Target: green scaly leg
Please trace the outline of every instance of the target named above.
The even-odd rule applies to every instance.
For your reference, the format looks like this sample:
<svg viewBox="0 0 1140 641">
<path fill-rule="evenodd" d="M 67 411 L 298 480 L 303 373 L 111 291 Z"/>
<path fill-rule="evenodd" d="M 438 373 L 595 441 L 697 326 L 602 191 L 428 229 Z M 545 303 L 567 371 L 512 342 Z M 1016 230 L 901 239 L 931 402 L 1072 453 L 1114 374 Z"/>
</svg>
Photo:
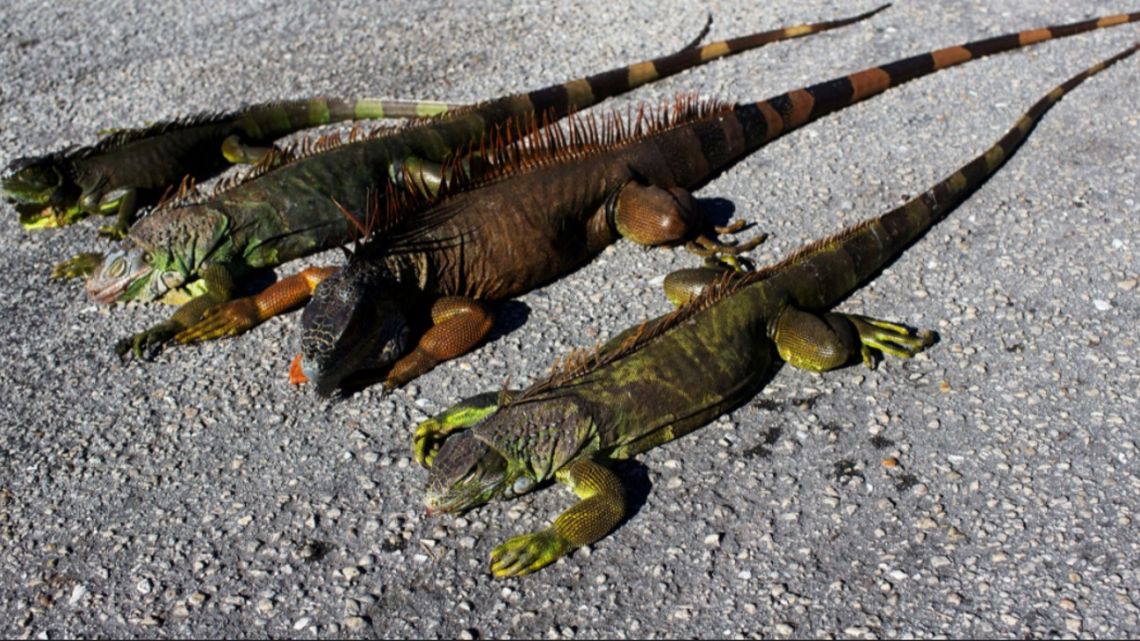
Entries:
<svg viewBox="0 0 1140 641">
<path fill-rule="evenodd" d="M 498 578 L 521 576 L 541 569 L 577 548 L 597 541 L 617 526 L 625 514 L 625 500 L 620 480 L 612 470 L 592 459 L 580 459 L 557 473 L 556 480 L 570 487 L 581 500 L 557 517 L 550 527 L 535 533 L 514 537 L 494 549 L 491 555 L 491 572 Z"/>
<path fill-rule="evenodd" d="M 131 354 L 140 359 L 150 360 L 161 350 L 163 346 L 173 340 L 177 334 L 199 322 L 208 310 L 232 299 L 233 287 L 233 279 L 228 269 L 218 263 L 205 264 L 201 271 L 202 279 L 206 285 L 206 291 L 183 304 L 169 319 L 131 337 L 119 341 L 115 346 L 115 351 L 121 358 Z"/>
<path fill-rule="evenodd" d="M 935 335 L 929 331 L 914 333 L 905 326 L 864 316 L 836 313 L 819 315 L 804 311 L 789 305 L 782 310 L 769 326 L 769 336 L 775 342 L 781 358 L 797 368 L 815 372 L 827 371 L 848 364 L 858 354 L 866 366 L 873 369 L 876 362 L 876 350 L 901 358 L 910 358 L 934 343 Z"/>
<path fill-rule="evenodd" d="M 415 460 L 425 468 L 430 468 L 436 454 L 448 436 L 454 433 L 472 428 L 490 414 L 497 410 L 500 404 L 501 392 L 487 392 L 468 398 L 423 422 L 417 428 L 413 441 L 413 455 Z"/>
</svg>

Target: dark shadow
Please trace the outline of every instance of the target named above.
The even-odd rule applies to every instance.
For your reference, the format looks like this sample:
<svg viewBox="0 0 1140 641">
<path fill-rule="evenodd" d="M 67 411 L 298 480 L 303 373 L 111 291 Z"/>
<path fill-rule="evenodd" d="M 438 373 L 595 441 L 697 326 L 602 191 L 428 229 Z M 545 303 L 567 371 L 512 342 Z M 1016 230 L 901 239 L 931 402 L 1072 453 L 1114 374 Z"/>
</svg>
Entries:
<svg viewBox="0 0 1140 641">
<path fill-rule="evenodd" d="M 531 311 L 529 306 L 517 300 L 508 300 L 496 304 L 493 309 L 494 317 L 494 326 L 484 342 L 489 343 L 509 334 L 524 325 L 529 318 Z"/>
<path fill-rule="evenodd" d="M 239 281 L 237 288 L 237 297 L 251 296 L 260 292 L 276 282 L 278 279 L 274 270 L 269 268 L 261 268 L 245 273 Z"/>
<path fill-rule="evenodd" d="M 611 467 L 621 480 L 626 504 L 626 513 L 615 529 L 622 527 L 625 523 L 634 517 L 646 503 L 652 487 L 648 469 L 645 465 L 635 459 L 628 459 L 612 463 Z"/>
<path fill-rule="evenodd" d="M 696 201 L 701 213 L 707 221 L 713 225 L 723 226 L 731 222 L 736 211 L 735 203 L 727 199 L 718 197 L 712 198 L 697 198 Z"/>
</svg>

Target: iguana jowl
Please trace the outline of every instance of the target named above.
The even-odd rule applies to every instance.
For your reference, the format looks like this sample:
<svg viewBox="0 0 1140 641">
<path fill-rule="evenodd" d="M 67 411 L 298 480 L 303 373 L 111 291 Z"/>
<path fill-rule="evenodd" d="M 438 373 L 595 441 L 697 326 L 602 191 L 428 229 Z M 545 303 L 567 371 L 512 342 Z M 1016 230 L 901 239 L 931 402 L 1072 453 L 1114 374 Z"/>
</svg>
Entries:
<svg viewBox="0 0 1140 641">
<path fill-rule="evenodd" d="M 531 92 L 512 95 L 448 113 L 420 125 L 343 144 L 317 144 L 314 151 L 212 195 L 182 200 L 160 208 L 131 227 L 126 246 L 105 255 L 97 268 L 91 255 L 75 259 L 63 269 L 72 273 L 95 272 L 88 281 L 88 291 L 97 301 L 155 300 L 198 279 L 206 290 L 181 306 L 170 319 L 117 344 L 119 354 L 152 352 L 198 321 L 207 309 L 232 299 L 235 285 L 251 270 L 269 267 L 352 241 L 358 222 L 346 220 L 343 211 L 365 212 L 372 196 L 386 197 L 385 181 L 410 174 L 428 183 L 442 161 L 504 122 L 546 112 L 561 117 L 610 97 L 700 64 L 769 43 L 838 27 L 869 17 L 883 8 L 853 18 L 768 31 L 702 46 L 689 46 L 676 53 Z M 289 281 L 302 285 L 314 275 L 308 270 Z"/>
<path fill-rule="evenodd" d="M 803 247 L 779 263 L 759 271 L 724 275 L 674 312 L 624 332 L 595 353 L 571 357 L 560 372 L 520 393 L 474 397 L 420 425 L 416 438 L 416 456 L 431 469 L 426 500 L 429 512 L 464 512 L 494 499 L 518 496 L 553 478 L 567 485 L 582 499 L 542 531 L 513 538 L 493 550 L 490 569 L 497 576 L 523 575 L 543 567 L 576 548 L 597 541 L 617 525 L 626 513 L 621 482 L 607 465 L 676 439 L 743 404 L 761 389 L 781 360 L 808 371 L 826 371 L 859 359 L 872 366 L 874 350 L 908 358 L 932 344 L 930 332 L 914 334 L 901 325 L 862 316 L 826 312 L 894 260 L 1001 166 L 1054 103 L 1086 78 L 1135 52 L 1138 44 L 1063 83 L 1034 105 L 998 143 L 931 189 L 890 212 Z"/>
<path fill-rule="evenodd" d="M 67 225 L 89 214 L 117 214 L 116 225 L 104 228 L 104 234 L 123 236 L 139 208 L 155 204 L 168 189 L 175 188 L 185 179 L 201 182 L 219 174 L 232 163 L 257 163 L 276 139 L 307 128 L 350 120 L 435 116 L 457 106 L 445 103 L 371 99 L 351 101 L 331 98 L 315 98 L 252 105 L 231 113 L 204 114 L 157 123 L 144 128 L 120 130 L 111 133 L 94 145 L 71 148 L 40 156 L 19 158 L 11 161 L 0 177 L 0 192 L 17 207 L 23 227 L 38 228 Z"/>
<path fill-rule="evenodd" d="M 444 361 L 469 351 L 489 333 L 493 324 L 487 308 L 479 302 L 513 297 L 577 269 L 622 235 L 643 245 L 663 245 L 707 237 L 713 228 L 694 211 L 690 191 L 771 140 L 827 114 L 919 76 L 981 56 L 1140 17 L 1134 14 L 996 37 L 915 56 L 782 94 L 764 101 L 731 105 L 681 100 L 660 119 L 621 121 L 571 120 L 570 132 L 541 131 L 521 143 L 478 153 L 493 166 L 484 178 L 408 221 L 444 218 L 443 222 L 410 235 L 410 250 L 390 245 L 386 238 L 358 249 L 344 271 L 319 284 L 303 315 L 302 356 L 291 372 L 291 381 L 312 380 L 320 393 L 328 393 L 359 370 L 384 373 L 387 388 L 402 384 Z M 235 317 L 259 318 L 254 308 L 298 303 L 309 290 L 296 287 L 293 299 L 273 288 L 263 300 L 243 300 L 232 309 L 220 308 L 206 323 L 181 335 L 185 340 L 221 332 L 239 324 Z"/>
</svg>

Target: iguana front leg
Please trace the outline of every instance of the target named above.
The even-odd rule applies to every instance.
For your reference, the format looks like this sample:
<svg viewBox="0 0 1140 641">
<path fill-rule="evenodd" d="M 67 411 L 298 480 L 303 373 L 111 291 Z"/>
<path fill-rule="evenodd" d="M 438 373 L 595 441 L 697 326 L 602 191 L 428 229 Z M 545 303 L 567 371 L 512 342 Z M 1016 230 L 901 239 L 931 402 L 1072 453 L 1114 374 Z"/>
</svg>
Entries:
<svg viewBox="0 0 1140 641">
<path fill-rule="evenodd" d="M 307 303 L 318 284 L 338 271 L 337 267 L 309 267 L 298 273 L 278 281 L 256 295 L 237 299 L 208 309 L 197 323 L 177 334 L 174 338 L 181 343 L 204 341 L 227 336 L 233 336 L 246 331 L 275 316 L 289 311 Z"/>
<path fill-rule="evenodd" d="M 524 575 L 538 570 L 574 550 L 599 540 L 617 526 L 625 514 L 625 502 L 620 480 L 612 470 L 593 460 L 584 457 L 556 473 L 556 479 L 569 487 L 582 499 L 555 519 L 551 526 L 541 531 L 512 538 L 494 549 L 491 555 L 491 570 L 494 576 L 501 578 Z"/>
<path fill-rule="evenodd" d="M 198 322 L 206 311 L 231 299 L 233 290 L 233 277 L 227 268 L 218 263 L 206 263 L 201 270 L 201 278 L 206 282 L 206 291 L 180 306 L 171 318 L 129 338 L 119 341 L 115 346 L 115 351 L 121 358 L 132 352 L 135 357 L 150 359 L 167 343 L 182 331 Z"/>
<path fill-rule="evenodd" d="M 936 338 L 933 332 L 925 331 L 914 334 L 904 326 L 863 316 L 835 313 L 817 315 L 788 305 L 769 324 L 769 337 L 775 342 L 781 358 L 797 368 L 815 372 L 826 371 L 848 364 L 858 353 L 866 367 L 875 368 L 875 350 L 902 358 L 910 358 L 932 344 Z"/>
<path fill-rule="evenodd" d="M 67 260 L 54 264 L 52 272 L 52 278 L 58 279 L 79 278 L 85 278 L 93 274 L 101 263 L 104 255 L 101 253 L 94 252 L 92 253 L 81 253 Z"/>
<path fill-rule="evenodd" d="M 413 455 L 415 460 L 425 468 L 430 468 L 436 453 L 445 440 L 452 434 L 472 428 L 499 408 L 503 392 L 487 392 L 466 399 L 452 406 L 445 411 L 424 421 L 417 427 L 413 441 Z"/>
<path fill-rule="evenodd" d="M 274 146 L 259 146 L 251 145 L 243 141 L 238 134 L 229 135 L 222 143 L 221 152 L 224 158 L 232 164 L 259 164 Z"/>
<path fill-rule="evenodd" d="M 100 236 L 118 240 L 125 237 L 138 209 L 138 193 L 135 188 L 123 186 L 104 193 L 98 190 L 90 191 L 81 195 L 79 202 L 80 208 L 90 214 L 108 215 L 115 214 L 116 218 L 114 224 L 100 226 L 98 232 Z"/>
<path fill-rule="evenodd" d="M 384 384 L 386 389 L 393 389 L 429 371 L 441 362 L 455 358 L 471 350 L 487 336 L 493 326 L 493 317 L 483 304 L 473 299 L 457 296 L 439 298 L 433 305 L 431 311 L 432 326 L 423 334 L 414 350 L 393 365 Z"/>
</svg>

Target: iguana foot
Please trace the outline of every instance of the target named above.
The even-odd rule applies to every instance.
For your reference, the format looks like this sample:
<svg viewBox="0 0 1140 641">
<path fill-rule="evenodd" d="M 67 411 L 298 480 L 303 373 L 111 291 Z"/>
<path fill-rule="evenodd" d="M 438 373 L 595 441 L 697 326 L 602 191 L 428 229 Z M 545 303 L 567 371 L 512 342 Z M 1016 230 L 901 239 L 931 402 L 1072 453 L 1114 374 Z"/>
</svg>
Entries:
<svg viewBox="0 0 1140 641">
<path fill-rule="evenodd" d="M 491 554 L 491 573 L 498 578 L 503 578 L 526 575 L 547 566 L 566 554 L 574 547 L 570 541 L 556 533 L 553 529 L 548 528 L 539 532 L 514 537 L 494 549 Z"/>
<path fill-rule="evenodd" d="M 863 316 L 853 315 L 846 315 L 847 319 L 855 326 L 861 345 L 860 353 L 865 366 L 873 370 L 876 364 L 875 351 L 901 358 L 910 358 L 934 343 L 936 334 L 928 329 L 914 334 L 905 326 Z"/>
<path fill-rule="evenodd" d="M 436 454 L 446 439 L 454 433 L 473 427 L 498 408 L 500 393 L 492 392 L 481 394 L 468 398 L 423 422 L 417 427 L 413 441 L 413 454 L 416 461 L 426 468 L 430 468 Z"/>
<path fill-rule="evenodd" d="M 118 223 L 108 225 L 102 225 L 98 227 L 98 236 L 112 240 L 121 240 L 127 237 L 128 229 L 127 227 Z"/>
<path fill-rule="evenodd" d="M 716 255 L 737 255 L 750 251 L 767 239 L 767 233 L 762 233 L 744 242 L 727 242 L 716 239 L 703 234 L 686 244 L 686 248 L 689 252 L 699 256 L 709 257 Z M 716 228 L 717 233 L 735 233 L 742 228 L 744 224 Z M 719 231 L 722 229 L 728 232 Z"/>
<path fill-rule="evenodd" d="M 201 320 L 194 325 L 178 333 L 174 338 L 181 343 L 198 342 L 240 334 L 259 324 L 261 319 L 256 305 L 251 298 L 241 298 L 213 307 L 206 311 Z"/>
<path fill-rule="evenodd" d="M 142 360 L 152 360 L 162 349 L 178 332 L 178 325 L 168 322 L 158 325 L 126 339 L 120 340 L 115 346 L 115 352 L 121 359 L 125 359 L 131 355 Z"/>
<path fill-rule="evenodd" d="M 104 255 L 100 253 L 81 253 L 67 260 L 54 264 L 52 271 L 52 278 L 57 279 L 82 278 L 92 275 L 101 263 Z"/>
</svg>

